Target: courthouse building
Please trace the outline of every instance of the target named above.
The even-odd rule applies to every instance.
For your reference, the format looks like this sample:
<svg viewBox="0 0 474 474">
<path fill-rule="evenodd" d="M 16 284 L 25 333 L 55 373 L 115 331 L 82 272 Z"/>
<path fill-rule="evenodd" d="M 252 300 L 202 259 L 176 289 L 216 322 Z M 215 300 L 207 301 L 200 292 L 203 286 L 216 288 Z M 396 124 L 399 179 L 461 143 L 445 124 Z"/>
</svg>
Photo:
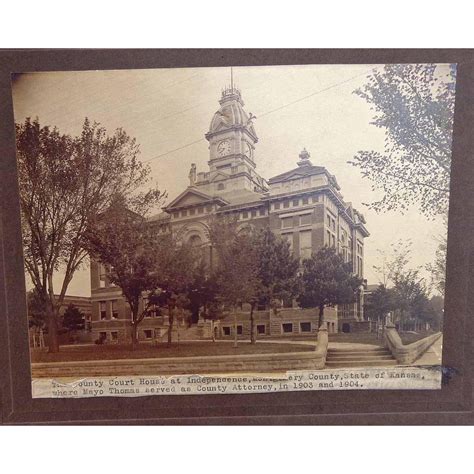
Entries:
<svg viewBox="0 0 474 474">
<path fill-rule="evenodd" d="M 352 262 L 355 273 L 363 278 L 364 264 L 364 238 L 369 236 L 364 218 L 350 203 L 344 200 L 336 178 L 324 167 L 313 164 L 307 149 L 295 154 L 295 168 L 267 180 L 259 174 L 257 145 L 258 141 L 253 122 L 255 117 L 246 113 L 240 91 L 232 86 L 222 91 L 219 108 L 212 118 L 209 130 L 205 135 L 209 143 L 208 170 L 197 170 L 193 163 L 189 175 L 189 186 L 166 206 L 161 214 L 152 219 L 169 225 L 172 232 L 178 232 L 182 239 L 202 248 L 211 261 L 213 249 L 208 240 L 208 218 L 217 215 L 230 214 L 237 218 L 241 226 L 269 227 L 288 242 L 296 257 L 304 259 L 324 246 L 334 246 L 347 262 Z M 110 340 L 121 340 L 128 337 L 130 312 L 119 288 L 110 286 L 103 266 L 93 262 L 91 266 L 92 316 L 92 329 L 94 333 Z M 256 327 L 259 337 L 290 336 L 317 332 L 316 310 L 301 309 L 293 302 L 284 302 L 282 309 L 276 315 L 265 307 L 256 312 Z M 362 289 L 356 303 L 324 310 L 330 332 L 355 331 L 363 320 Z M 156 313 L 145 319 L 140 326 L 140 338 L 145 339 L 160 339 L 167 331 L 166 315 Z M 233 338 L 233 319 L 222 319 L 214 329 L 217 338 Z M 237 335 L 248 338 L 250 325 L 245 305 L 238 316 Z M 201 320 L 196 328 L 182 329 L 183 338 L 187 331 L 190 337 L 209 337 L 207 324 Z"/>
</svg>

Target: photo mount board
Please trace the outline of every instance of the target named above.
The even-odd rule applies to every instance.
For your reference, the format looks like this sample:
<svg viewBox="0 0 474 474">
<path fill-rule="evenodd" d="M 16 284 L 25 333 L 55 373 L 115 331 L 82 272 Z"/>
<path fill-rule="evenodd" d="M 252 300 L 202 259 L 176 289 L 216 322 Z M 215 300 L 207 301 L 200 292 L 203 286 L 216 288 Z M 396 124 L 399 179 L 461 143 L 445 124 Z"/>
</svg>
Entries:
<svg viewBox="0 0 474 474">
<path fill-rule="evenodd" d="M 347 50 L 342 49 L 330 50 L 233 50 L 54 50 L 0 50 L 0 197 L 1 201 L 0 238 L 0 293 L 1 421 L 5 424 L 472 424 L 472 355 L 473 319 L 470 315 L 474 302 L 471 288 L 474 282 L 474 243 L 472 238 L 474 226 L 474 136 L 471 129 L 474 121 L 474 50 Z M 389 63 L 457 63 L 457 71 L 448 232 L 448 250 L 443 341 L 443 383 L 440 390 L 400 390 L 318 391 L 236 395 L 193 395 L 128 398 L 59 399 L 33 399 L 31 395 L 31 381 L 24 274 L 21 239 L 11 80 L 11 73 L 42 71 L 71 71 L 197 67 L 323 64 L 385 64 Z"/>
</svg>

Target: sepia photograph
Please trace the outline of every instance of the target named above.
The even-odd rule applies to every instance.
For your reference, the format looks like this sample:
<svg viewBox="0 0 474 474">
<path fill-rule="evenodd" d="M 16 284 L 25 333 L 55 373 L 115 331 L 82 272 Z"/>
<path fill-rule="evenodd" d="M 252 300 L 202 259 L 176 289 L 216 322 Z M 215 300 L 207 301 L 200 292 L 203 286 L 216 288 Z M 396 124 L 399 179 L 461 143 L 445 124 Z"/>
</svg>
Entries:
<svg viewBox="0 0 474 474">
<path fill-rule="evenodd" d="M 273 393 L 294 391 L 391 389 L 432 390 L 441 389 L 446 258 L 456 74 L 456 63 L 415 63 L 411 64 L 333 64 L 31 72 L 11 74 L 26 290 L 27 313 L 23 318 L 28 330 L 33 398 L 133 397 L 158 395 Z"/>
</svg>

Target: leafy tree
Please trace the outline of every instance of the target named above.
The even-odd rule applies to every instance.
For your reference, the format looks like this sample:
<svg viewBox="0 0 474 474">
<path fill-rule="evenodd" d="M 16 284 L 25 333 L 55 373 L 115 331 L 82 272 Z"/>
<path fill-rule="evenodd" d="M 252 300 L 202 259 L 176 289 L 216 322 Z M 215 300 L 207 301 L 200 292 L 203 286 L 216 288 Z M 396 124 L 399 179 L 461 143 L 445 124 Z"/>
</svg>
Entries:
<svg viewBox="0 0 474 474">
<path fill-rule="evenodd" d="M 426 312 L 430 310 L 427 308 L 428 300 L 428 292 L 423 278 L 420 278 L 418 270 L 409 270 L 405 272 L 398 274 L 395 279 L 393 288 L 395 303 L 398 312 L 399 328 L 403 329 L 406 321 L 409 319 L 421 319 L 426 316 Z"/>
<path fill-rule="evenodd" d="M 59 310 L 63 303 L 66 292 L 75 272 L 87 258 L 87 251 L 84 247 L 84 236 L 90 220 L 108 208 L 112 197 L 117 193 L 129 196 L 147 183 L 150 171 L 138 161 L 139 148 L 135 141 L 120 128 L 111 135 L 107 135 L 106 130 L 97 123 L 91 124 L 86 118 L 80 136 L 74 137 L 60 133 L 58 129 L 40 125 L 39 121 L 27 118 L 23 124 L 16 124 L 16 137 L 23 243 L 25 267 L 36 290 L 46 304 L 46 319 L 48 327 L 49 352 L 59 351 L 58 336 Z M 63 275 L 59 291 L 54 291 L 53 276 L 59 273 Z"/>
<path fill-rule="evenodd" d="M 191 303 L 188 296 L 192 288 L 192 284 L 195 279 L 196 271 L 196 265 L 199 260 L 196 250 L 191 245 L 180 242 L 178 235 L 174 237 L 168 232 L 160 246 L 159 251 L 155 250 L 156 254 L 155 268 L 156 276 L 156 286 L 159 291 L 159 304 L 167 306 L 168 310 L 169 325 L 168 332 L 168 346 L 172 345 L 172 334 L 175 315 L 175 311 L 183 312 L 185 308 L 189 308 Z"/>
<path fill-rule="evenodd" d="M 84 315 L 74 304 L 70 303 L 66 309 L 63 316 L 62 323 L 63 327 L 70 331 L 76 331 L 74 330 L 84 329 Z"/>
<path fill-rule="evenodd" d="M 33 289 L 27 292 L 27 301 L 28 315 L 29 327 L 32 328 L 42 329 L 45 325 L 46 311 L 46 303 L 43 299 L 41 294 L 35 289 Z"/>
<path fill-rule="evenodd" d="M 372 124 L 385 131 L 385 139 L 384 152 L 372 151 L 359 151 L 349 163 L 359 168 L 363 176 L 371 180 L 374 188 L 382 189 L 384 195 L 380 201 L 370 203 L 370 207 L 377 211 L 394 210 L 404 211 L 413 204 L 418 205 L 422 213 L 430 217 L 446 212 L 448 204 L 455 89 L 455 65 L 450 65 L 449 71 L 445 71 L 443 66 L 428 64 L 392 64 L 384 66 L 383 70 L 374 72 L 369 76 L 366 84 L 354 92 L 367 101 L 375 112 Z"/>
<path fill-rule="evenodd" d="M 175 263 L 173 259 L 175 247 L 171 234 L 165 228 L 153 225 L 145 218 L 147 212 L 158 202 L 164 198 L 163 193 L 147 193 L 141 200 L 135 199 L 135 206 L 130 202 L 126 203 L 123 198 L 118 196 L 107 211 L 90 223 L 86 236 L 87 247 L 92 256 L 103 264 L 108 267 L 108 277 L 110 282 L 120 287 L 131 311 L 131 335 L 133 348 L 138 344 L 137 329 L 151 307 L 156 304 L 156 294 L 161 287 L 163 291 L 169 290 L 164 284 L 169 282 L 170 278 L 171 266 Z M 140 304 L 144 295 L 147 303 L 143 309 Z M 131 211 L 130 206 L 140 210 L 144 215 Z"/>
<path fill-rule="evenodd" d="M 380 321 L 390 312 L 396 308 L 396 303 L 394 291 L 392 288 L 388 288 L 381 283 L 371 294 L 366 297 L 364 305 L 364 313 L 368 319 Z"/>
<path fill-rule="evenodd" d="M 443 325 L 444 309 L 444 297 L 437 295 L 433 295 L 430 300 L 430 305 L 431 311 L 429 317 L 427 321 L 431 326 L 434 329 L 439 331 L 442 330 Z"/>
<path fill-rule="evenodd" d="M 362 284 L 362 279 L 356 276 L 352 272 L 352 264 L 344 262 L 341 256 L 331 247 L 323 247 L 317 253 L 313 254 L 311 258 L 303 260 L 303 267 L 301 276 L 300 293 L 297 298 L 297 300 L 302 308 L 319 308 L 318 327 L 320 327 L 324 320 L 324 309 L 329 306 L 333 306 L 339 304 L 348 304 L 355 301 L 358 290 Z"/>
<path fill-rule="evenodd" d="M 250 302 L 251 306 L 250 316 L 251 326 L 251 342 L 256 343 L 256 337 L 254 315 L 254 310 L 259 302 L 271 305 L 275 312 L 277 307 L 276 302 L 278 300 L 293 298 L 297 294 L 298 286 L 298 278 L 299 262 L 293 255 L 290 249 L 289 243 L 273 233 L 270 228 L 266 227 L 255 234 L 250 236 L 255 242 L 256 258 L 255 264 L 257 268 L 257 283 L 255 295 Z"/>
<path fill-rule="evenodd" d="M 208 309 L 211 304 L 215 303 L 218 296 L 218 285 L 215 277 L 210 271 L 210 266 L 202 258 L 198 260 L 193 273 L 191 282 L 187 290 L 187 296 L 189 300 L 189 309 L 191 312 L 191 323 L 196 323 L 199 318 L 199 313 L 202 309 L 204 315 L 209 316 Z M 206 319 L 212 319 L 210 316 Z"/>
<path fill-rule="evenodd" d="M 446 272 L 447 244 L 447 233 L 443 234 L 445 235 L 437 237 L 438 243 L 438 247 L 435 254 L 435 261 L 427 265 L 426 264 L 426 269 L 430 272 L 431 276 L 431 283 L 433 288 L 438 291 L 441 296 L 444 297 L 445 288 Z"/>
<path fill-rule="evenodd" d="M 258 268 L 255 263 L 257 259 L 257 250 L 251 233 L 245 232 L 238 232 L 236 220 L 221 217 L 210 222 L 209 235 L 211 243 L 216 250 L 217 258 L 215 273 L 222 301 L 230 307 L 234 317 L 234 346 L 237 346 L 237 327 L 236 310 L 237 306 L 243 303 L 250 303 L 257 297 L 258 275 Z"/>
</svg>

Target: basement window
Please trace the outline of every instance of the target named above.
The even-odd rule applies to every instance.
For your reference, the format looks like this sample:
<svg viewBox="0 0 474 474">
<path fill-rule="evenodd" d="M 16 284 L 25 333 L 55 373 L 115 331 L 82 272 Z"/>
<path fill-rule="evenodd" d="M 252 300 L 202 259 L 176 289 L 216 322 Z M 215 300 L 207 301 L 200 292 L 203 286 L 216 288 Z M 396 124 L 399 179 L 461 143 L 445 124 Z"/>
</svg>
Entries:
<svg viewBox="0 0 474 474">
<path fill-rule="evenodd" d="M 145 339 L 152 339 L 153 335 L 153 331 L 151 330 L 144 330 L 144 333 Z"/>
<path fill-rule="evenodd" d="M 300 325 L 300 332 L 311 332 L 311 322 L 301 322 Z"/>
<path fill-rule="evenodd" d="M 229 336 L 231 335 L 231 331 L 229 326 L 224 326 L 222 327 L 223 335 L 225 336 Z"/>
<path fill-rule="evenodd" d="M 283 333 L 292 333 L 293 331 L 293 324 L 291 323 L 283 323 L 282 326 Z"/>
<path fill-rule="evenodd" d="M 260 334 L 261 335 L 266 333 L 266 328 L 264 324 L 260 325 L 257 325 L 257 334 Z"/>
</svg>

